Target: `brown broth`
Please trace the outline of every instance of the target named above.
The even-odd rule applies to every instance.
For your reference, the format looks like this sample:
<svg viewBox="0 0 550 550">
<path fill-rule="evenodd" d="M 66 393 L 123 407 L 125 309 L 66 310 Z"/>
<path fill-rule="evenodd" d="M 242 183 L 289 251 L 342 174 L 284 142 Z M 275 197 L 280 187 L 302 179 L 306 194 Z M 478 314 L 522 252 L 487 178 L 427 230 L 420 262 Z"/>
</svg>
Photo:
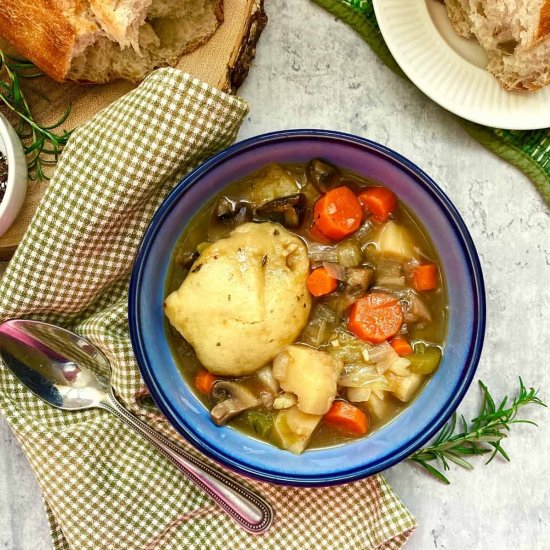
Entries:
<svg viewBox="0 0 550 550">
<path fill-rule="evenodd" d="M 394 219 L 407 228 L 413 238 L 415 245 L 420 248 L 424 256 L 438 264 L 440 281 L 438 289 L 421 295 L 432 315 L 433 321 L 424 326 L 410 326 L 408 336 L 412 343 L 419 340 L 439 346 L 443 351 L 447 325 L 447 298 L 445 284 L 437 252 L 417 217 L 400 201 Z M 177 289 L 186 277 L 187 271 L 179 265 L 177 259 L 180 254 L 195 251 L 199 245 L 207 240 L 212 206 L 221 195 L 233 200 L 249 202 L 250 196 L 257 191 L 257 183 L 265 169 L 258 172 L 230 184 L 218 195 L 212 198 L 191 221 L 185 229 L 174 251 L 165 287 L 165 296 Z M 198 399 L 210 410 L 213 405 L 209 397 L 194 391 L 194 377 L 202 367 L 192 348 L 170 324 L 166 318 L 165 322 L 166 332 L 173 353 L 183 377 L 196 394 Z M 311 214 L 313 205 L 319 194 L 305 176 L 305 164 L 286 165 L 284 169 L 293 176 L 308 199 L 308 217 L 300 229 L 290 231 L 304 239 L 307 243 L 311 238 L 308 229 L 311 224 Z M 321 422 L 308 445 L 308 449 L 338 445 L 357 438 L 345 434 Z M 369 434 L 393 419 L 411 403 L 403 403 L 394 398 L 388 393 L 386 399 L 390 400 L 390 414 L 381 421 L 369 415 Z M 383 182 L 370 181 L 353 173 L 342 170 L 345 180 L 345 184 L 356 191 L 366 186 L 380 186 Z M 243 416 L 239 415 L 228 424 L 253 437 L 273 443 L 269 438 L 264 438 L 255 433 Z M 254 390 L 258 383 L 255 376 L 239 377 L 239 381 Z M 366 260 L 376 262 L 376 253 L 371 257 L 367 253 Z M 353 403 L 366 411 L 363 404 Z M 424 383 L 417 394 L 422 390 Z"/>
</svg>

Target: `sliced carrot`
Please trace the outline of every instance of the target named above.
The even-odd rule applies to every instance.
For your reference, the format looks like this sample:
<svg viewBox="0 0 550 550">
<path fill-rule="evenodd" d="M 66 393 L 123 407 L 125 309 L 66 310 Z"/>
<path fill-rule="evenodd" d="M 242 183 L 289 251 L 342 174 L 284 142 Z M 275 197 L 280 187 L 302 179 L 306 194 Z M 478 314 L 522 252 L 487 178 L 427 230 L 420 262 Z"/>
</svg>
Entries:
<svg viewBox="0 0 550 550">
<path fill-rule="evenodd" d="M 329 191 L 319 199 L 317 201 L 314 206 L 314 223 L 317 229 L 325 236 L 331 239 L 337 240 L 343 238 L 357 230 L 361 224 L 363 213 L 361 205 L 356 196 L 350 188 L 343 186 Z"/>
<path fill-rule="evenodd" d="M 405 356 L 410 355 L 414 352 L 409 342 L 404 338 L 396 337 L 391 340 L 390 344 L 399 356 Z"/>
<path fill-rule="evenodd" d="M 344 401 L 335 401 L 328 412 L 324 415 L 324 421 L 329 425 L 340 430 L 350 433 L 357 436 L 365 435 L 368 430 L 368 419 L 365 413 L 358 408 Z"/>
<path fill-rule="evenodd" d="M 327 244 L 331 242 L 331 240 L 321 233 L 317 226 L 313 223 L 309 230 L 310 235 L 315 241 L 323 244 Z"/>
<path fill-rule="evenodd" d="M 380 292 L 372 292 L 361 298 L 354 303 L 351 309 L 348 321 L 348 329 L 361 339 L 373 343 L 380 343 L 394 336 L 399 330 L 403 322 L 403 315 L 402 308 L 397 298 L 386 293 Z"/>
<path fill-rule="evenodd" d="M 427 264 L 422 264 L 412 269 L 411 272 L 412 283 L 414 288 L 419 291 L 427 291 L 436 289 L 438 285 L 438 270 L 436 265 L 432 263 L 425 263 Z"/>
<path fill-rule="evenodd" d="M 213 384 L 217 380 L 216 376 L 215 376 L 206 370 L 200 370 L 197 374 L 195 378 L 195 388 L 202 393 L 208 394 L 211 392 Z"/>
<path fill-rule="evenodd" d="M 395 194 L 386 188 L 380 187 L 371 187 L 361 192 L 358 196 L 358 198 L 364 210 L 371 213 L 377 221 L 381 223 L 385 222 L 388 218 L 397 208 L 397 198 Z"/>
<path fill-rule="evenodd" d="M 324 267 L 320 267 L 313 270 L 308 277 L 307 284 L 308 289 L 311 294 L 316 297 L 322 296 L 332 292 L 338 287 L 338 281 L 328 273 Z"/>
</svg>

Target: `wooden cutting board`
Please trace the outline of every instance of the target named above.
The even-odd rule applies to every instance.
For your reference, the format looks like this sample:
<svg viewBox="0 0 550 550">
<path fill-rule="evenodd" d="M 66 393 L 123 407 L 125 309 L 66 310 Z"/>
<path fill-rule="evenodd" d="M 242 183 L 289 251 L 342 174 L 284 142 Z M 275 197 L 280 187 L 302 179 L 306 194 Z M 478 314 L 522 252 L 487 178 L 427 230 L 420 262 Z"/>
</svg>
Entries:
<svg viewBox="0 0 550 550">
<path fill-rule="evenodd" d="M 255 54 L 255 47 L 258 39 L 267 22 L 262 0 L 224 0 L 224 22 L 209 41 L 180 60 L 177 67 L 224 91 L 234 93 L 247 76 L 250 64 Z M 82 85 L 71 83 L 60 84 L 46 77 L 30 82 L 27 91 L 31 107 L 37 119 L 46 123 L 51 123 L 59 118 L 68 104 L 72 105 L 71 114 L 64 127 L 69 128 L 75 127 L 87 121 L 100 110 L 132 89 L 134 85 L 128 82 L 120 81 L 104 85 Z M 49 182 L 30 181 L 28 188 L 28 194 L 22 210 L 13 226 L 0 239 L 0 259 L 9 259 L 24 235 Z M 0 48 L 6 49 L 6 45 L 0 42 Z"/>
</svg>

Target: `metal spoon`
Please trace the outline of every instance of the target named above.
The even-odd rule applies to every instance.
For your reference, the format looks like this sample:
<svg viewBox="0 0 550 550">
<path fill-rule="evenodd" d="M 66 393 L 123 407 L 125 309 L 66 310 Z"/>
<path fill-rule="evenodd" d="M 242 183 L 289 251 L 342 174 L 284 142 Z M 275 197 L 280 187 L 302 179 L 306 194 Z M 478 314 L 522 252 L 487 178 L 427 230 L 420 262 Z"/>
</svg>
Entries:
<svg viewBox="0 0 550 550">
<path fill-rule="evenodd" d="M 100 408 L 112 412 L 125 423 L 131 426 L 158 449 L 178 468 L 200 487 L 229 515 L 248 532 L 255 534 L 265 532 L 271 525 L 273 518 L 273 509 L 269 503 L 237 482 L 207 465 L 174 444 L 123 408 L 114 397 L 110 382 L 110 363 L 101 351 L 85 339 L 67 330 L 42 322 L 27 320 L 10 320 L 0 324 L 0 356 L 6 365 L 19 380 L 40 398 L 53 406 L 64 410 L 75 411 L 93 408 Z"/>
</svg>

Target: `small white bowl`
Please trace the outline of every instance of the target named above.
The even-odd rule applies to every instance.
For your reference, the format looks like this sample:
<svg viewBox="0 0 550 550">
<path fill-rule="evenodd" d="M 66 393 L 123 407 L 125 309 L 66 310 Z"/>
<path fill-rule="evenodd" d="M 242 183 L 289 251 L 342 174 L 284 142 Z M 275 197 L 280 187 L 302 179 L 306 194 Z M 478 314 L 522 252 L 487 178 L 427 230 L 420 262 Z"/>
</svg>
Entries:
<svg viewBox="0 0 550 550">
<path fill-rule="evenodd" d="M 28 174 L 26 160 L 23 148 L 18 136 L 11 125 L 4 116 L 0 114 L 0 150 L 6 158 L 8 166 L 8 176 L 5 194 L 0 204 L 0 236 L 4 234 L 11 226 L 15 220 L 23 204 L 27 190 L 27 180 Z"/>
</svg>

